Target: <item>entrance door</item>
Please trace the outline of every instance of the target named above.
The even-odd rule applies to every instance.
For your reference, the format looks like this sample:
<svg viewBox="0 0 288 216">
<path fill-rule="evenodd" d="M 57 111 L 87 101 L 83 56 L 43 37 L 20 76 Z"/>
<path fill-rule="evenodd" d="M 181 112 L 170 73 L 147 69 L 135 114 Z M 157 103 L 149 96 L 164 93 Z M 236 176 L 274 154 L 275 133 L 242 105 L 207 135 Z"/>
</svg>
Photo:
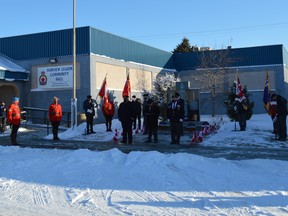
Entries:
<svg viewBox="0 0 288 216">
<path fill-rule="evenodd" d="M 1 85 L 0 83 L 0 101 L 5 101 L 5 102 L 7 106 L 11 104 L 12 102 L 13 97 L 18 96 L 19 98 L 19 93 L 17 89 L 14 85 L 6 85 L 8 84 Z"/>
</svg>

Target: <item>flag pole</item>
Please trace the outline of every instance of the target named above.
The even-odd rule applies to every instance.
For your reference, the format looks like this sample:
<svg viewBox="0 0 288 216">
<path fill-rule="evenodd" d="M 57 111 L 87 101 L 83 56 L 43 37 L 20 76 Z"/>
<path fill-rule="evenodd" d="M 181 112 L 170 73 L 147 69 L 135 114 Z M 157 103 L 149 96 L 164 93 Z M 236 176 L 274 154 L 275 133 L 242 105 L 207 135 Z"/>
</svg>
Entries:
<svg viewBox="0 0 288 216">
<path fill-rule="evenodd" d="M 127 70 L 127 80 L 126 80 L 126 83 L 128 81 L 128 78 L 129 78 L 129 80 L 130 80 L 130 71 L 128 67 L 126 67 L 126 70 Z M 128 92 L 129 93 L 129 99 L 131 101 L 131 90 Z M 130 82 L 130 81 L 129 81 Z"/>
<path fill-rule="evenodd" d="M 76 88 L 76 0 L 73 0 L 73 97 L 71 100 L 71 121 L 72 129 L 74 130 L 75 127 L 77 127 L 77 107 Z"/>
<path fill-rule="evenodd" d="M 238 82 L 238 77 L 239 77 L 238 73 L 238 69 L 237 67 L 236 74 L 236 80 L 235 85 L 236 83 L 235 90 L 236 92 L 235 93 L 237 96 Z M 237 130 L 236 127 L 236 119 L 235 117 L 234 124 L 234 130 L 236 131 Z"/>
</svg>

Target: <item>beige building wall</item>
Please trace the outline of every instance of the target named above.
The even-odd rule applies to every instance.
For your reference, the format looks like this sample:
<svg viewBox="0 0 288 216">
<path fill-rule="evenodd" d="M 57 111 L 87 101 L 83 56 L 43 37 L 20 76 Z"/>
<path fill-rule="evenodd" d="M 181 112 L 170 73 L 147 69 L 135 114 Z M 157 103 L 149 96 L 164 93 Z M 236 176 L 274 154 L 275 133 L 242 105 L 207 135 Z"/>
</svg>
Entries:
<svg viewBox="0 0 288 216">
<path fill-rule="evenodd" d="M 124 85 L 126 81 L 128 74 L 130 79 L 131 89 L 133 91 L 143 91 L 143 89 L 150 91 L 152 90 L 152 73 L 151 71 L 135 69 L 130 67 L 113 65 L 105 63 L 100 62 L 96 62 L 96 89 L 100 89 L 102 84 L 105 77 L 106 75 L 108 86 L 108 88 L 112 90 L 123 90 Z M 158 73 L 154 72 L 153 78 L 154 76 L 155 78 Z"/>
<path fill-rule="evenodd" d="M 110 89 L 117 90 L 122 89 L 126 80 L 126 67 L 122 66 L 113 65 L 105 63 L 97 62 L 96 63 L 96 88 L 99 89 L 101 88 L 103 81 L 106 75 L 106 78 L 109 90 Z"/>
</svg>

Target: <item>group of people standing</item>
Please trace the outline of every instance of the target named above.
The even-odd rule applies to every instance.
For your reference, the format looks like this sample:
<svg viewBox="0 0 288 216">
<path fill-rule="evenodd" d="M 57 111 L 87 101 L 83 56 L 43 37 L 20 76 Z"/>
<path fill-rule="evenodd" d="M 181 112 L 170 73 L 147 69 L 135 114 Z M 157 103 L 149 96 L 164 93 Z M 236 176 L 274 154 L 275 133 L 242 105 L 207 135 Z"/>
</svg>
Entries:
<svg viewBox="0 0 288 216">
<path fill-rule="evenodd" d="M 148 94 L 143 94 L 143 103 L 141 103 L 141 99 L 133 95 L 131 102 L 128 96 L 124 96 L 123 100 L 118 109 L 118 118 L 121 123 L 123 132 L 121 143 L 126 144 L 133 144 L 133 130 L 141 130 L 141 118 L 143 115 L 143 123 L 142 128 L 143 134 L 148 135 L 146 142 L 149 143 L 151 142 L 158 143 L 158 121 L 160 113 L 160 108 Z M 180 139 L 183 132 L 184 110 L 185 102 L 177 92 L 172 97 L 171 101 L 168 105 L 166 111 L 167 120 L 170 124 L 171 140 L 171 145 L 180 144 Z M 274 94 L 271 97 L 269 113 L 273 123 L 273 133 L 276 133 L 278 141 L 285 141 L 287 137 L 286 119 L 287 115 L 287 100 L 280 95 Z M 1 100 L 0 109 L 0 133 L 4 132 L 6 128 L 6 120 L 10 126 L 11 130 L 10 138 L 12 145 L 17 145 L 17 132 L 20 126 L 21 114 L 19 106 L 19 98 L 14 96 L 13 102 L 7 110 L 5 102 Z M 48 117 L 52 126 L 53 140 L 59 140 L 58 133 L 59 126 L 62 118 L 62 107 L 59 103 L 59 98 L 54 96 L 48 110 Z M 91 95 L 88 95 L 86 100 L 83 103 L 83 107 L 86 117 L 86 130 L 87 134 L 96 133 L 93 129 L 93 121 L 95 114 L 95 109 L 98 105 Z M 247 102 L 245 97 L 241 98 L 237 97 L 235 99 L 234 107 L 236 111 L 241 132 L 246 130 L 246 120 Z M 102 111 L 105 118 L 106 132 L 112 132 L 112 120 L 115 113 L 115 108 L 113 100 L 108 100 L 108 103 L 104 103 L 102 106 Z"/>
<path fill-rule="evenodd" d="M 0 132 L 3 133 L 6 129 L 6 123 L 8 123 L 10 125 L 11 131 L 10 137 L 12 146 L 13 145 L 17 145 L 17 132 L 20 126 L 21 116 L 21 114 L 19 106 L 19 98 L 14 96 L 12 104 L 7 109 L 4 101 L 1 101 L 0 112 Z"/>
<path fill-rule="evenodd" d="M 138 120 L 138 129 L 141 129 L 141 100 L 135 100 L 136 97 L 132 96 L 132 101 L 130 101 L 128 96 L 124 96 L 123 99 L 124 100 L 120 105 L 118 111 L 118 118 L 122 124 L 123 134 L 123 138 L 121 143 L 126 144 L 124 143 L 132 144 L 132 135 L 133 129 L 136 129 L 136 120 Z M 172 101 L 168 104 L 166 112 L 167 118 L 170 124 L 171 136 L 171 144 L 180 144 L 180 138 L 183 133 L 184 110 L 185 104 L 184 100 L 180 96 L 177 92 L 172 96 Z M 144 121 L 142 130 L 144 134 L 148 135 L 146 143 L 152 143 L 150 142 L 158 143 L 158 121 L 160 113 L 160 109 L 156 102 L 152 99 L 148 97 L 148 93 L 143 95 L 142 112 Z"/>
<path fill-rule="evenodd" d="M 133 140 L 132 139 L 133 129 L 141 130 L 141 124 L 142 128 L 143 134 L 148 135 L 146 142 L 148 143 L 152 142 L 152 137 L 154 143 L 158 143 L 158 121 L 160 113 L 159 106 L 155 103 L 153 99 L 149 98 L 148 94 L 143 94 L 143 103 L 141 103 L 141 99 L 133 95 L 131 102 L 128 96 L 124 96 L 123 100 L 118 109 L 118 118 L 121 123 L 123 132 L 122 133 L 123 137 L 121 143 L 126 144 L 124 143 L 132 144 Z M 184 100 L 180 98 L 180 94 L 176 93 L 172 98 L 172 102 L 168 104 L 167 111 L 167 117 L 171 127 L 171 144 L 179 144 L 181 134 L 183 133 L 182 124 L 184 117 Z M 8 123 L 11 127 L 11 134 L 10 136 L 12 145 L 18 145 L 16 140 L 17 138 L 17 132 L 20 126 L 21 115 L 19 105 L 19 98 L 14 96 L 13 102 L 7 110 L 4 101 L 1 102 L 0 117 L 1 117 L 0 126 L 1 131 L 4 131 L 4 127 L 6 124 L 6 111 L 7 113 L 7 117 Z M 54 96 L 48 110 L 48 117 L 52 127 L 53 140 L 61 140 L 58 136 L 59 126 L 63 116 L 61 104 L 59 102 L 59 97 Z M 96 133 L 93 129 L 93 121 L 95 114 L 95 109 L 98 105 L 91 95 L 88 95 L 86 100 L 83 103 L 83 108 L 85 112 L 86 120 L 86 133 L 89 134 Z M 114 101 L 108 99 L 108 103 L 104 103 L 102 107 L 102 111 L 105 118 L 106 130 L 108 132 L 112 131 L 112 121 L 115 111 Z M 141 118 L 143 115 L 143 126 L 141 123 Z"/>
<path fill-rule="evenodd" d="M 19 105 L 19 98 L 14 96 L 12 104 L 7 109 L 4 101 L 1 101 L 0 112 L 0 132 L 2 133 L 5 131 L 6 127 L 6 122 L 10 125 L 11 131 L 10 137 L 11 143 L 11 145 L 19 145 L 17 141 L 17 133 L 20 126 L 21 120 L 21 113 Z M 58 103 L 59 99 L 55 97 L 51 100 L 53 101 L 50 105 L 48 109 L 48 117 L 50 121 L 52 126 L 53 140 L 59 140 L 58 134 L 58 130 L 62 117 L 62 106 Z"/>
<path fill-rule="evenodd" d="M 288 113 L 287 110 L 287 100 L 282 96 L 278 94 L 272 94 L 270 100 L 270 104 L 268 112 L 271 117 L 273 124 L 273 133 L 274 133 L 277 140 L 282 141 L 286 141 L 287 137 L 287 135 L 286 118 Z M 234 108 L 236 112 L 240 128 L 240 131 L 245 131 L 246 129 L 246 121 L 247 105 L 247 101 L 245 97 L 246 96 L 241 97 L 237 96 L 234 103 Z"/>
</svg>

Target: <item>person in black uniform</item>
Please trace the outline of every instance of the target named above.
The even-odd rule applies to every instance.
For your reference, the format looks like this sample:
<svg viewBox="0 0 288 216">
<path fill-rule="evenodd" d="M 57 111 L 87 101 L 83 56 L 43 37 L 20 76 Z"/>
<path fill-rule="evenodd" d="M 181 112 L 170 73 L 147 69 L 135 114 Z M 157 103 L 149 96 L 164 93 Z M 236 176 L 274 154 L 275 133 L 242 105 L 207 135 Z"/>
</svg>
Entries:
<svg viewBox="0 0 288 216">
<path fill-rule="evenodd" d="M 4 133 L 2 132 L 6 131 L 6 113 L 7 109 L 4 101 L 1 101 L 0 106 L 0 133 Z"/>
<path fill-rule="evenodd" d="M 85 100 L 83 104 L 83 108 L 85 112 L 86 120 L 86 134 L 95 133 L 93 129 L 93 119 L 95 115 L 95 108 L 97 105 L 95 100 L 93 100 L 91 95 L 88 95 L 86 100 Z"/>
<path fill-rule="evenodd" d="M 172 99 L 171 103 L 168 104 L 167 111 L 167 118 L 170 123 L 171 137 L 171 143 L 169 144 L 179 144 L 180 142 L 181 131 L 181 127 L 184 117 L 184 104 L 180 103 L 177 102 L 177 97 L 173 96 Z"/>
<path fill-rule="evenodd" d="M 283 97 L 281 95 L 273 94 L 271 98 L 277 102 L 276 113 L 276 122 L 278 138 L 279 141 L 286 141 L 287 137 L 286 116 L 287 118 L 287 100 Z"/>
<path fill-rule="evenodd" d="M 148 106 L 146 106 L 146 111 L 145 109 L 147 123 L 148 125 L 149 130 L 148 133 L 148 140 L 145 142 L 151 142 L 152 136 L 153 134 L 154 138 L 154 142 L 157 143 L 158 141 L 158 120 L 160 112 L 160 110 L 158 106 L 156 105 L 152 99 L 149 99 L 148 102 Z"/>
<path fill-rule="evenodd" d="M 128 144 L 132 144 L 132 124 L 134 120 L 135 116 L 135 112 L 131 101 L 129 101 L 129 97 L 128 96 L 124 96 L 123 98 L 124 100 L 120 105 L 118 111 L 118 118 L 121 123 L 123 132 L 123 138 L 121 142 L 119 143 L 126 144 L 127 142 L 127 135 L 128 137 Z"/>
<path fill-rule="evenodd" d="M 183 107 L 184 111 L 183 110 L 184 114 L 183 120 L 185 116 L 185 101 L 181 98 L 179 93 L 177 92 L 175 92 L 174 97 L 176 97 L 177 103 L 178 104 L 182 105 L 180 106 Z M 181 134 L 182 137 L 184 134 L 183 122 L 184 121 L 180 122 Z"/>
<path fill-rule="evenodd" d="M 137 129 L 136 128 L 137 120 L 138 122 L 138 130 L 141 130 L 141 112 L 142 110 L 141 105 L 142 107 L 140 98 L 136 98 L 136 97 L 134 94 L 132 97 L 132 102 L 135 112 L 135 118 L 133 122 L 133 130 Z"/>
<path fill-rule="evenodd" d="M 238 95 L 235 99 L 234 106 L 234 108 L 236 112 L 240 128 L 240 131 L 245 131 L 246 129 L 246 119 L 247 105 L 246 98 L 243 96 L 241 99 Z"/>
<path fill-rule="evenodd" d="M 143 102 L 142 106 L 143 116 L 144 121 L 143 119 L 143 130 L 144 128 L 143 134 L 148 134 L 149 129 L 148 126 L 146 119 L 145 110 L 147 109 L 144 109 L 148 106 L 148 102 L 147 104 L 149 98 L 147 93 L 143 94 Z"/>
</svg>

